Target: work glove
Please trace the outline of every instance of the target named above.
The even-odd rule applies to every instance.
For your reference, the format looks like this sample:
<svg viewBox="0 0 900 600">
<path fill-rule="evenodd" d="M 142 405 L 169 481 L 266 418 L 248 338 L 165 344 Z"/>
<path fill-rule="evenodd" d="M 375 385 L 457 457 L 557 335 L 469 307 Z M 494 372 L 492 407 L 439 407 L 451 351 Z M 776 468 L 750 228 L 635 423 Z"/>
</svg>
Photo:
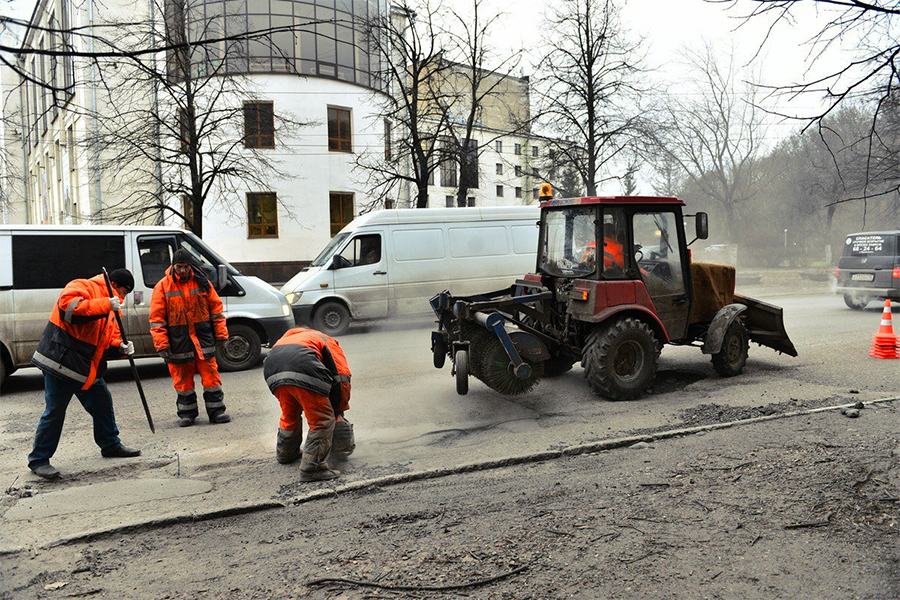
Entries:
<svg viewBox="0 0 900 600">
<path fill-rule="evenodd" d="M 119 346 L 119 350 L 123 355 L 130 356 L 134 354 L 135 350 L 134 343 L 131 341 L 121 343 Z"/>
<path fill-rule="evenodd" d="M 113 296 L 109 298 L 110 303 L 111 307 L 110 311 L 118 311 L 121 307 L 121 302 L 118 297 Z"/>
</svg>

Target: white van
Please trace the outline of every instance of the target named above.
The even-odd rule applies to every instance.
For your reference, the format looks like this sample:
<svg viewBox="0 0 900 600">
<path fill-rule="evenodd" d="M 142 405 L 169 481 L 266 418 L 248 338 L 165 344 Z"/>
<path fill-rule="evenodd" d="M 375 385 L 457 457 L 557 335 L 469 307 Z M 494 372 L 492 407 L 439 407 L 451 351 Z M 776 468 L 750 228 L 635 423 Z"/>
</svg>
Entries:
<svg viewBox="0 0 900 600">
<path fill-rule="evenodd" d="M 313 262 L 284 285 L 281 289 L 291 304 L 296 322 L 306 324 L 332 336 L 346 332 L 352 321 L 432 314 L 429 299 L 445 289 L 452 289 L 455 295 L 466 295 L 502 288 L 536 267 L 539 206 L 418 209 L 397 209 L 376 211 L 356 218 L 339 232 Z"/>
<path fill-rule="evenodd" d="M 108 272 L 118 268 L 128 268 L 135 277 L 135 288 L 128 296 L 122 310 L 123 322 L 128 339 L 135 344 L 135 357 L 157 356 L 149 331 L 149 311 L 153 287 L 162 278 L 175 250 L 185 247 L 208 275 L 223 300 L 230 337 L 217 357 L 221 370 L 242 370 L 258 364 L 262 344 L 273 343 L 295 324 L 286 299 L 277 289 L 255 277 L 244 276 L 193 234 L 180 229 L 161 227 L 0 225 L 0 382 L 18 368 L 28 366 L 61 290 L 70 281 L 77 278 L 89 278 L 101 273 L 104 266 Z"/>
</svg>

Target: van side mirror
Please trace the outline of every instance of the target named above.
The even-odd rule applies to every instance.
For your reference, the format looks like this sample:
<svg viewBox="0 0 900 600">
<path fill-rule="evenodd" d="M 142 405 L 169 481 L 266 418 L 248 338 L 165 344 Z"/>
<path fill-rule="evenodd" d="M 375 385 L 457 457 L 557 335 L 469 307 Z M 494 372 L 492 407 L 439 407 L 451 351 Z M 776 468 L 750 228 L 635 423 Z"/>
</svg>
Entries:
<svg viewBox="0 0 900 600">
<path fill-rule="evenodd" d="M 218 291 L 223 289 L 227 286 L 228 282 L 227 267 L 223 264 L 219 264 L 216 269 L 217 281 L 216 290 Z"/>
<path fill-rule="evenodd" d="M 701 239 L 707 239 L 709 231 L 708 228 L 708 217 L 707 213 L 703 212 L 698 212 L 696 215 L 696 220 L 695 224 L 696 228 L 696 238 Z"/>
</svg>

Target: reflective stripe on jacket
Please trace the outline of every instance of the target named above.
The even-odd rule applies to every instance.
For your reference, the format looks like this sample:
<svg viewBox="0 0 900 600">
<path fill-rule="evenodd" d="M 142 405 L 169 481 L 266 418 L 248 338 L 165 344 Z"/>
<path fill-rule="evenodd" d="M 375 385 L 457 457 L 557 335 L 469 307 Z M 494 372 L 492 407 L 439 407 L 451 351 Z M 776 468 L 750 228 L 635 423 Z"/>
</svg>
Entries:
<svg viewBox="0 0 900 600">
<path fill-rule="evenodd" d="M 110 298 L 103 274 L 89 279 L 77 279 L 69 282 L 60 294 L 31 362 L 42 371 L 81 385 L 83 390 L 90 388 L 102 370 L 106 351 L 110 348 L 117 348 L 122 342 L 120 331 L 111 310 Z"/>
<path fill-rule="evenodd" d="M 264 375 L 267 384 L 273 393 L 279 387 L 286 385 L 296 386 L 329 397 L 335 412 L 343 412 L 349 409 L 349 402 L 351 390 L 351 372 L 346 358 L 338 341 L 317 330 L 299 327 L 290 330 L 279 339 L 269 351 L 264 363 Z"/>
<path fill-rule="evenodd" d="M 216 340 L 228 340 L 228 334 L 222 301 L 216 291 L 205 278 L 193 271 L 187 282 L 181 283 L 176 280 L 171 266 L 163 277 L 155 286 L 152 295 L 150 313 L 150 332 L 157 352 L 167 350 L 171 353 L 167 360 L 173 363 L 193 362 L 195 353 L 207 359 L 215 356 Z"/>
</svg>

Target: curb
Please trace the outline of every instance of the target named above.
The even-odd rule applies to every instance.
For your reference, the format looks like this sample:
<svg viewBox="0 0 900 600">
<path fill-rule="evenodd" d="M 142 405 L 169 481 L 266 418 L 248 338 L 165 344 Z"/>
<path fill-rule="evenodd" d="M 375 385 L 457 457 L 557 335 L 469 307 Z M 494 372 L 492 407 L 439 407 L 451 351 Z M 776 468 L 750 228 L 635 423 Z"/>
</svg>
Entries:
<svg viewBox="0 0 900 600">
<path fill-rule="evenodd" d="M 464 464 L 453 467 L 433 469 L 385 476 L 351 483 L 333 488 L 323 488 L 296 497 L 284 503 L 276 501 L 239 503 L 228 507 L 202 512 L 150 520 L 122 526 L 114 526 L 76 533 L 37 547 L 0 548 L 0 556 L 10 555 L 85 541 L 89 541 L 120 533 L 132 532 L 149 528 L 159 528 L 177 524 L 202 521 L 295 506 L 369 488 L 397 485 L 405 483 L 435 479 L 457 474 L 484 471 L 516 465 L 552 460 L 568 456 L 575 456 L 628 447 L 639 442 L 649 442 L 769 421 L 796 417 L 854 407 L 857 403 L 844 404 L 782 413 L 729 422 L 668 430 L 656 433 L 622 437 L 568 447 L 560 450 L 528 454 L 501 459 Z M 900 395 L 863 402 L 864 406 L 900 401 Z"/>
</svg>

